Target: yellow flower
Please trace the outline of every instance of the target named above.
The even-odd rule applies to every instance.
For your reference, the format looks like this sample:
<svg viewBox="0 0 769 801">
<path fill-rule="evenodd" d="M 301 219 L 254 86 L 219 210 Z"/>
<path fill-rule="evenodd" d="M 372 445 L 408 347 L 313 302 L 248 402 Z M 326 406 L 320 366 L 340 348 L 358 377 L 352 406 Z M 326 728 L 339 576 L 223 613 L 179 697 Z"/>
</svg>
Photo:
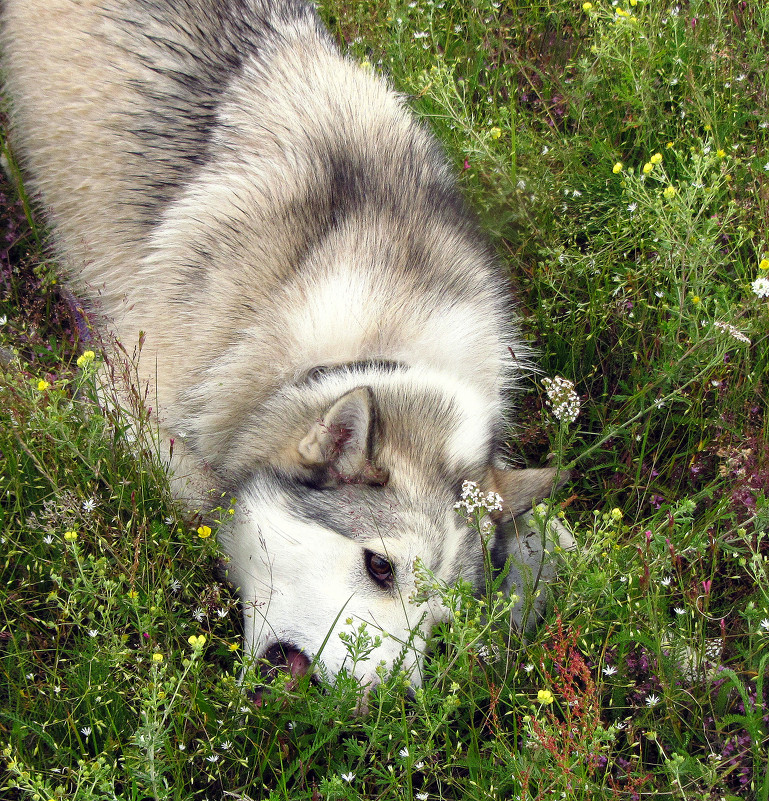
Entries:
<svg viewBox="0 0 769 801">
<path fill-rule="evenodd" d="M 548 705 L 553 703 L 554 697 L 552 693 L 548 690 L 539 690 L 537 694 L 537 701 L 542 704 Z"/>
<path fill-rule="evenodd" d="M 127 594 L 129 599 L 134 599 L 138 598 L 138 592 L 134 590 L 130 590 Z"/>
<path fill-rule="evenodd" d="M 650 162 L 646 162 L 648 163 L 645 163 L 642 169 L 643 173 L 647 176 L 653 169 L 653 164 Z"/>
<path fill-rule="evenodd" d="M 42 380 L 42 379 L 38 381 L 37 386 L 38 391 L 43 392 L 50 388 L 50 383 L 45 380 Z"/>
<path fill-rule="evenodd" d="M 593 6 L 594 5 L 590 2 L 584 2 L 582 6 L 583 11 L 588 12 L 592 10 Z"/>
<path fill-rule="evenodd" d="M 613 520 L 617 522 L 621 521 L 623 517 L 622 510 L 616 507 L 611 510 L 610 516 Z"/>
<path fill-rule="evenodd" d="M 240 646 L 239 643 L 233 643 L 229 645 L 229 650 L 232 652 L 238 651 Z"/>
<path fill-rule="evenodd" d="M 628 12 L 621 8 L 617 8 L 616 11 L 617 16 L 624 17 L 629 17 L 630 15 Z"/>
<path fill-rule="evenodd" d="M 501 137 L 502 133 L 502 130 L 498 127 L 494 126 L 496 127 L 491 128 L 490 133 L 492 139 L 497 140 Z"/>
<path fill-rule="evenodd" d="M 759 270 L 765 270 L 763 271 L 769 270 L 769 259 L 765 258 L 760 261 L 758 266 Z"/>
<path fill-rule="evenodd" d="M 629 5 L 632 7 L 636 7 L 638 3 L 638 0 L 629 0 Z"/>
<path fill-rule="evenodd" d="M 712 130 L 712 126 L 709 124 L 707 124 L 704 126 L 704 130 L 708 132 L 709 132 Z"/>
<path fill-rule="evenodd" d="M 197 529 L 197 533 L 200 538 L 207 538 L 211 536 L 212 530 L 208 525 L 202 525 Z"/>
<path fill-rule="evenodd" d="M 674 143 L 673 142 L 668 142 L 666 145 L 667 150 L 668 149 L 672 149 L 674 147 Z"/>
<path fill-rule="evenodd" d="M 152 661 L 158 663 L 162 662 L 164 658 L 163 654 L 157 652 L 152 654 Z"/>
<path fill-rule="evenodd" d="M 657 153 L 653 154 L 650 159 L 650 162 L 654 165 L 660 164 L 662 162 L 663 158 L 661 153 L 657 152 Z"/>
<path fill-rule="evenodd" d="M 725 158 L 726 154 L 726 152 L 722 149 L 718 149 L 716 153 L 717 157 L 721 159 Z"/>
<path fill-rule="evenodd" d="M 189 643 L 194 649 L 202 648 L 205 644 L 207 638 L 203 635 L 193 635 L 188 638 Z"/>
<path fill-rule="evenodd" d="M 668 200 L 672 199 L 677 193 L 676 188 L 671 185 L 666 187 L 663 193 L 664 198 Z"/>
<path fill-rule="evenodd" d="M 701 302 L 701 297 L 697 295 L 693 295 L 691 299 L 692 303 L 695 305 L 699 305 Z"/>
<path fill-rule="evenodd" d="M 71 530 L 64 533 L 64 540 L 71 542 L 75 541 L 78 537 L 78 532 Z"/>
<path fill-rule="evenodd" d="M 622 162 L 616 162 L 613 167 L 611 171 L 615 174 L 618 174 L 622 172 L 624 168 L 624 166 Z"/>
<path fill-rule="evenodd" d="M 95 353 L 90 350 L 86 350 L 78 358 L 76 362 L 78 367 L 84 367 L 89 364 L 93 362 L 95 358 Z"/>
</svg>

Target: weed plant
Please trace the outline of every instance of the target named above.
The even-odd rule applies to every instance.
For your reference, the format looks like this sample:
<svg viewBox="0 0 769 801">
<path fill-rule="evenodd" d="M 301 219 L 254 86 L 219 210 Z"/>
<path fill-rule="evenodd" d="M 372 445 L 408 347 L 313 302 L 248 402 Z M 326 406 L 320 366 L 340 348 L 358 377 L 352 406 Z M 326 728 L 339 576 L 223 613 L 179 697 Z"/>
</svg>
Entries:
<svg viewBox="0 0 769 801">
<path fill-rule="evenodd" d="M 537 4 L 468 0 L 323 0 L 319 6 L 334 32 L 367 68 L 387 74 L 441 139 L 507 265 L 527 334 L 539 350 L 543 376 L 523 396 L 508 448 L 514 463 L 540 463 L 550 452 L 573 473 L 553 513 L 573 530 L 580 548 L 564 555 L 545 621 L 527 636 L 509 628 L 510 601 L 492 584 L 482 598 L 421 576 L 423 592 L 441 594 L 457 618 L 438 632 L 423 686 L 411 697 L 404 675 L 385 676 L 365 715 L 355 715 L 360 693 L 349 675 L 318 685 L 280 673 L 257 704 L 244 691 L 260 672 L 240 655 L 237 601 L 222 579 L 215 521 L 184 518 L 170 501 L 141 396 L 128 412 L 103 401 L 110 374 L 130 369 L 130 354 L 107 365 L 74 300 L 61 290 L 8 150 L 10 183 L 0 194 L 0 544 L 0 741 L 3 799 L 116 799 L 568 799 L 769 799 L 769 505 L 769 421 L 767 414 L 769 103 L 766 63 L 769 6 L 700 0 L 674 4 L 627 0 Z M 378 633 L 361 627 L 346 641 L 352 660 L 366 658 Z"/>
</svg>

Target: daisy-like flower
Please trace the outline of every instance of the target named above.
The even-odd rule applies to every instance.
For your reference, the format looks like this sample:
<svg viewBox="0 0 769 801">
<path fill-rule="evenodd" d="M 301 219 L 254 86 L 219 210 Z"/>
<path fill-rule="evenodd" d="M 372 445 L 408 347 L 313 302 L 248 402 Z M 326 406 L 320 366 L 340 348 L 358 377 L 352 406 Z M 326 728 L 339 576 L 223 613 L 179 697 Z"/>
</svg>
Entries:
<svg viewBox="0 0 769 801">
<path fill-rule="evenodd" d="M 92 728 L 90 726 L 86 726 L 81 729 L 81 733 L 86 737 L 90 736 L 92 732 Z"/>
<path fill-rule="evenodd" d="M 765 633 L 769 633 L 769 618 L 765 618 L 760 622 L 760 627 Z"/>
<path fill-rule="evenodd" d="M 415 794 L 416 799 L 418 799 L 418 801 L 427 801 L 428 797 L 429 797 L 428 793 L 424 792 L 419 792 Z"/>
<path fill-rule="evenodd" d="M 89 629 L 88 631 L 88 635 L 92 638 L 98 637 L 98 633 L 99 633 L 97 629 Z"/>
<path fill-rule="evenodd" d="M 197 608 L 192 612 L 192 617 L 198 622 L 202 622 L 205 616 L 205 611 L 201 608 Z"/>
<path fill-rule="evenodd" d="M 574 383 L 557 375 L 554 379 L 544 378 L 542 382 L 548 397 L 548 404 L 554 416 L 560 421 L 571 423 L 575 421 L 580 411 L 580 399 L 576 392 Z"/>
<path fill-rule="evenodd" d="M 211 763 L 216 763 L 219 759 L 219 755 L 217 754 L 212 754 L 208 756 L 205 759 Z"/>
<path fill-rule="evenodd" d="M 606 664 L 602 671 L 606 676 L 611 676 L 617 673 L 618 669 L 614 666 Z"/>
<path fill-rule="evenodd" d="M 399 756 L 404 759 L 408 757 L 409 753 L 408 748 L 404 747 L 399 752 Z"/>
<path fill-rule="evenodd" d="M 760 298 L 765 298 L 769 297 L 769 278 L 763 277 L 759 277 L 752 282 L 751 287 L 752 291 Z"/>
<path fill-rule="evenodd" d="M 349 772 L 347 773 L 341 774 L 341 779 L 348 783 L 351 783 L 355 777 L 355 773 Z"/>
<path fill-rule="evenodd" d="M 646 705 L 650 708 L 657 705 L 661 699 L 656 694 L 650 693 L 645 700 Z"/>
<path fill-rule="evenodd" d="M 667 200 L 671 200 L 677 193 L 676 187 L 669 185 L 663 192 L 663 197 Z"/>
<path fill-rule="evenodd" d="M 197 528 L 197 533 L 199 537 L 204 539 L 210 537 L 212 533 L 212 529 L 206 525 L 202 525 Z"/>
<path fill-rule="evenodd" d="M 680 616 L 686 614 L 686 610 L 683 608 L 679 607 L 675 607 L 674 610 L 675 614 Z"/>
<path fill-rule="evenodd" d="M 93 512 L 96 507 L 96 502 L 95 498 L 90 498 L 82 502 L 82 509 L 84 513 L 89 514 Z"/>
<path fill-rule="evenodd" d="M 38 381 L 37 386 L 38 391 L 43 392 L 50 388 L 50 383 L 47 381 L 42 379 Z"/>
<path fill-rule="evenodd" d="M 672 581 L 672 577 L 668 576 L 667 576 L 660 580 L 660 584 L 663 586 L 667 587 L 671 585 Z"/>
</svg>

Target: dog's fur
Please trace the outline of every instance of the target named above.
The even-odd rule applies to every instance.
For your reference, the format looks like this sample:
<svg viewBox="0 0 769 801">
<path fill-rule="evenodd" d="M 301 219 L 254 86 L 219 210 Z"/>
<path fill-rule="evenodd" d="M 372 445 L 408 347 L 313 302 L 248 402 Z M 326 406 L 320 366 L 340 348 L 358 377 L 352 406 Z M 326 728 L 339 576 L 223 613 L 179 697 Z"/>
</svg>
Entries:
<svg viewBox="0 0 769 801">
<path fill-rule="evenodd" d="M 411 626 L 423 620 L 422 631 L 450 614 L 437 602 L 411 603 L 416 557 L 446 583 L 461 577 L 483 586 L 482 543 L 453 510 L 464 478 L 503 495 L 507 520 L 521 514 L 552 489 L 552 470 L 500 470 L 497 453 L 504 428 L 504 405 L 524 369 L 527 352 L 516 331 L 505 285 L 491 250 L 463 203 L 441 150 L 385 82 L 342 56 L 310 7 L 299 0 L 3 0 L 3 45 L 15 148 L 52 227 L 54 244 L 72 289 L 89 303 L 91 315 L 130 351 L 144 333 L 137 374 L 147 386 L 176 493 L 195 509 L 234 495 L 237 513 L 222 537 L 244 606 L 246 643 L 255 656 L 270 655 L 300 673 L 317 653 L 333 673 L 344 667 L 346 650 L 337 633 L 364 622 L 391 635 L 355 673 L 364 682 L 375 682 L 377 662 L 395 663 Z M 520 544 L 499 532 L 489 548 L 499 569 Z M 418 684 L 422 640 L 412 642 L 402 663 Z"/>
</svg>

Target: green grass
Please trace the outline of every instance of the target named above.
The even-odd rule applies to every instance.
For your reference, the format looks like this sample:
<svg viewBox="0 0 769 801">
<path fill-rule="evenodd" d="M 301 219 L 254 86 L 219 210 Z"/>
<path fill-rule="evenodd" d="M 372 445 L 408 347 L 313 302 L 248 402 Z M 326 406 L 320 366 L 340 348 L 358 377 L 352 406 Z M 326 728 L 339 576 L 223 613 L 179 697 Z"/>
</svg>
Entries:
<svg viewBox="0 0 769 801">
<path fill-rule="evenodd" d="M 357 689 L 346 676 L 325 690 L 282 678 L 259 707 L 241 695 L 237 601 L 219 579 L 216 542 L 172 508 L 146 425 L 138 443 L 126 441 L 126 413 L 94 407 L 98 362 L 77 367 L 83 333 L 57 290 L 54 267 L 39 256 L 43 232 L 31 225 L 28 205 L 7 185 L 0 196 L 0 343 L 7 366 L 0 375 L 0 744 L 5 766 L 0 795 L 10 799 L 493 799 L 632 799 L 655 793 L 664 799 L 769 799 L 769 550 L 768 303 L 752 287 L 767 271 L 766 221 L 769 215 L 769 80 L 766 63 L 769 11 L 764 5 L 695 0 L 677 7 L 652 2 L 578 3 L 324 1 L 320 10 L 354 55 L 387 74 L 441 138 L 508 269 L 528 337 L 540 349 L 543 374 L 573 381 L 582 407 L 573 424 L 555 421 L 537 381 L 519 400 L 518 427 L 508 443 L 516 461 L 538 463 L 552 450 L 574 472 L 560 499 L 581 550 L 566 555 L 547 621 L 528 638 L 505 632 L 506 599 L 472 599 L 464 589 L 441 588 L 462 611 L 443 632 L 424 688 L 406 702 L 401 675 L 387 680 L 366 716 L 352 717 Z M 362 659 L 371 643 L 365 630 L 347 646 Z"/>
</svg>

